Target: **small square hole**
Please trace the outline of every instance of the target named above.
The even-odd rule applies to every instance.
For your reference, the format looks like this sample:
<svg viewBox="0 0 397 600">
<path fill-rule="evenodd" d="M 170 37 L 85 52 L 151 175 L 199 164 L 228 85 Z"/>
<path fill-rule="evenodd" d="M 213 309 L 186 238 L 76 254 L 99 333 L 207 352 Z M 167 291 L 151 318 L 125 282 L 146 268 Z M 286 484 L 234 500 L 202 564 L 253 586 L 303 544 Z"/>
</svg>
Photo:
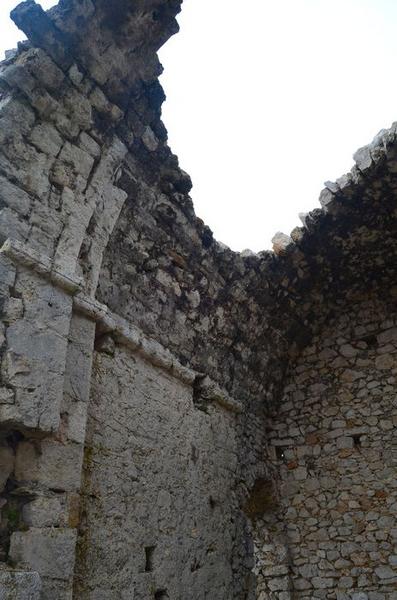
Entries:
<svg viewBox="0 0 397 600">
<path fill-rule="evenodd" d="M 352 436 L 353 440 L 353 443 L 355 448 L 360 448 L 361 446 L 361 435 L 354 435 Z"/>
</svg>

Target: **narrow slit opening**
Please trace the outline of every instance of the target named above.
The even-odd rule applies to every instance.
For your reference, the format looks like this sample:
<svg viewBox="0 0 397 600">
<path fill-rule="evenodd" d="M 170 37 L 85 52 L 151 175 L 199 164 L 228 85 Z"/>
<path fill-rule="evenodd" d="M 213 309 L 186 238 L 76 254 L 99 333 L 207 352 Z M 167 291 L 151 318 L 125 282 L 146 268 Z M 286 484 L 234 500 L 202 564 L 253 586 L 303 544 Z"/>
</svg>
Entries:
<svg viewBox="0 0 397 600">
<path fill-rule="evenodd" d="M 284 461 L 285 457 L 285 450 L 284 448 L 280 446 L 276 446 L 275 448 L 276 456 L 277 460 L 282 461 Z"/>
<path fill-rule="evenodd" d="M 152 572 L 154 567 L 153 566 L 153 562 L 154 556 L 155 546 L 150 546 L 145 548 L 145 572 Z"/>
</svg>

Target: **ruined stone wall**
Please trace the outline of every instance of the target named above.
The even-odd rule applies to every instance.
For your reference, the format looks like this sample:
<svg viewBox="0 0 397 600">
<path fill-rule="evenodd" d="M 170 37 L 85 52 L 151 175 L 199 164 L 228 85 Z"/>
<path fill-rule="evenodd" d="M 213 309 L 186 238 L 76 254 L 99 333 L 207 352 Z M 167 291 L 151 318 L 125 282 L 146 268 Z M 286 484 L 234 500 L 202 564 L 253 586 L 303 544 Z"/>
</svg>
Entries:
<svg viewBox="0 0 397 600">
<path fill-rule="evenodd" d="M 189 204 L 190 183 L 166 145 L 166 133 L 160 121 L 160 105 L 164 97 L 156 79 L 160 71 L 156 50 L 174 30 L 179 3 L 152 3 L 114 4 L 111 16 L 105 3 L 63 2 L 47 15 L 31 0 L 18 7 L 13 16 L 30 38 L 1 65 L 1 130 L 0 167 L 2 180 L 0 224 L 2 277 L 1 428 L 2 495 L 0 591 L 7 599 L 27 593 L 32 598 L 104 597 L 110 590 L 96 577 L 102 562 L 93 563 L 97 550 L 95 535 L 112 533 L 100 528 L 109 515 L 91 510 L 89 455 L 95 451 L 93 423 L 109 411 L 118 397 L 118 383 L 106 396 L 107 404 L 89 403 L 94 342 L 100 347 L 108 340 L 129 348 L 129 367 L 125 364 L 126 382 L 136 374 L 136 355 L 144 379 L 147 369 L 144 359 L 152 365 L 151 381 L 167 377 L 170 402 L 183 388 L 184 405 L 191 409 L 184 423 L 178 423 L 180 439 L 190 439 L 198 422 L 205 439 L 196 441 L 204 464 L 197 458 L 197 484 L 183 462 L 191 454 L 169 439 L 169 470 L 176 480 L 170 481 L 150 463 L 140 481 L 151 478 L 153 496 L 171 484 L 180 491 L 176 506 L 167 513 L 170 520 L 183 505 L 189 527 L 198 519 L 192 507 L 199 506 L 200 515 L 216 525 L 212 528 L 197 522 L 197 549 L 190 547 L 193 534 L 177 528 L 171 541 L 179 546 L 179 554 L 193 555 L 186 569 L 191 580 L 207 581 L 200 592 L 210 598 L 216 588 L 239 598 L 253 590 L 247 520 L 241 509 L 251 480 L 267 467 L 257 461 L 261 442 L 252 434 L 246 455 L 250 468 L 244 476 L 236 456 L 242 456 L 244 422 L 249 420 L 240 400 L 221 388 L 226 378 L 209 379 L 205 361 L 182 361 L 137 327 L 121 303 L 106 307 L 95 299 L 103 254 L 124 202 L 137 201 L 132 179 L 142 191 L 142 209 L 149 216 L 153 196 L 161 198 L 163 182 L 170 178 L 181 192 L 174 202 Z M 144 532 L 137 537 L 127 579 L 114 580 L 114 594 L 128 581 L 129 591 L 139 594 L 141 561 L 147 544 Z M 149 428 L 160 436 L 158 386 L 146 389 L 146 401 L 153 403 L 147 414 Z M 205 254 L 209 232 L 193 214 L 190 202 L 189 236 L 197 238 L 201 253 Z M 123 502 L 132 532 L 136 499 L 128 488 Z M 172 552 L 155 573 L 163 587 L 169 561 L 177 558 Z M 153 583 L 141 592 L 142 597 L 160 597 L 163 588 L 152 589 Z M 165 547 L 168 538 L 153 530 L 153 546 Z M 126 392 L 140 411 L 139 391 L 131 385 Z M 209 498 L 202 480 L 207 480 L 220 498 Z M 109 537 L 108 558 L 121 550 Z M 222 439 L 212 448 L 210 432 L 215 428 Z M 183 597 L 184 589 L 169 581 L 166 587 Z M 218 547 L 211 548 L 220 524 L 224 525 Z M 128 446 L 127 429 L 121 432 L 117 444 Z M 124 285 L 115 272 L 111 281 L 116 290 Z M 84 565 L 92 569 L 92 579 L 81 578 Z M 98 503 L 106 503 L 106 490 L 98 489 Z M 97 446 L 112 447 L 113 439 L 105 437 Z M 104 42 L 115 33 L 118 40 L 114 48 Z M 232 459 L 222 446 L 221 440 L 233 447 Z M 258 415 L 252 419 L 255 431 L 261 431 Z M 87 538 L 84 518 L 93 524 Z M 107 464 L 98 462 L 98 477 Z M 86 440 L 87 410 L 89 414 L 89 435 Z M 226 495 L 225 505 L 216 504 Z M 117 22 L 117 7 L 123 17 Z M 164 423 L 164 438 L 170 433 Z M 123 38 L 128 48 L 121 51 Z M 114 66 L 122 68 L 123 78 Z"/>
<path fill-rule="evenodd" d="M 276 253 L 238 254 L 217 243 L 192 208 L 190 180 L 169 148 L 160 110 L 165 96 L 157 79 L 162 70 L 156 51 L 177 29 L 178 0 L 63 0 L 47 14 L 30 0 L 16 8 L 12 17 L 29 38 L 0 65 L 0 293 L 1 297 L 0 476 L 0 594 L 7 600 L 99 600 L 111 598 L 241 600 L 313 597 L 364 600 L 393 600 L 396 568 L 392 536 L 396 528 L 393 400 L 395 283 L 397 275 L 397 126 L 393 127 L 357 153 L 354 170 L 321 192 L 321 208 L 305 216 L 303 227 L 277 239 Z M 347 490 L 346 478 L 358 480 Z M 360 545 L 357 565 L 353 545 Z M 343 556 L 350 542 L 351 557 Z M 351 432 L 365 426 L 364 434 Z"/>
<path fill-rule="evenodd" d="M 396 424 L 397 420 L 396 389 L 397 360 L 395 296 L 386 292 L 380 296 L 376 294 L 351 294 L 341 303 L 340 312 L 329 321 L 322 331 L 302 353 L 291 370 L 282 401 L 269 434 L 273 451 L 273 461 L 279 466 L 278 507 L 257 522 L 257 537 L 262 537 L 257 553 L 258 586 L 266 598 L 307 598 L 325 598 L 382 600 L 396 598 L 397 578 L 396 542 L 397 538 L 396 517 L 397 485 L 396 479 L 397 451 Z M 283 568 L 265 534 L 275 539 L 278 531 L 283 536 L 286 555 Z"/>
</svg>

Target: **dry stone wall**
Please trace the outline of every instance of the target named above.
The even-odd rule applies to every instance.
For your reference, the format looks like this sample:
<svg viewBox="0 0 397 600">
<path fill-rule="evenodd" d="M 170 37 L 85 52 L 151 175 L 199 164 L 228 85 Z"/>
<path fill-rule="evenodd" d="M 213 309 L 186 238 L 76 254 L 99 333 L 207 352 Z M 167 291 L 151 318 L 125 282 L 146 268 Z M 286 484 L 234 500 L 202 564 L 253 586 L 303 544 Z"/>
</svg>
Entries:
<svg viewBox="0 0 397 600">
<path fill-rule="evenodd" d="M 46 14 L 33 0 L 26 0 L 13 11 L 12 18 L 28 37 L 0 66 L 0 374 L 0 597 L 9 600 L 100 600 L 115 598 L 151 600 L 236 600 L 310 598 L 345 600 L 394 600 L 396 587 L 395 340 L 395 309 L 397 270 L 397 125 L 380 133 L 371 145 L 357 152 L 354 170 L 322 190 L 319 208 L 303 217 L 303 227 L 275 238 L 274 252 L 237 254 L 215 241 L 209 228 L 195 215 L 189 194 L 192 183 L 167 145 L 167 133 L 160 116 L 165 95 L 157 79 L 162 70 L 156 51 L 176 30 L 181 0 L 63 0 Z"/>
</svg>

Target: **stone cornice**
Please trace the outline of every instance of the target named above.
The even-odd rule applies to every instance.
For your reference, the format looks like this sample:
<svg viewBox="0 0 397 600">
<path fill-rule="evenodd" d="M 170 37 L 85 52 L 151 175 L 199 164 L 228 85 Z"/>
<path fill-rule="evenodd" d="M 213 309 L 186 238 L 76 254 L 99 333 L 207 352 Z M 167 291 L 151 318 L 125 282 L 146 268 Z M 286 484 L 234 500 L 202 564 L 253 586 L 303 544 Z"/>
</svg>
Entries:
<svg viewBox="0 0 397 600">
<path fill-rule="evenodd" d="M 73 278 L 56 269 L 52 260 L 18 241 L 9 239 L 1 247 L 0 252 L 16 263 L 28 268 L 47 280 L 73 297 L 73 303 L 74 311 L 83 315 L 97 323 L 101 332 L 111 334 L 118 343 L 127 347 L 140 355 L 151 364 L 169 373 L 187 385 L 194 385 L 196 381 L 200 381 L 199 389 L 202 396 L 205 400 L 214 402 L 228 411 L 239 413 L 243 410 L 241 403 L 234 399 L 223 389 L 209 377 L 185 366 L 168 350 L 159 343 L 146 335 L 138 328 L 120 316 L 110 311 L 108 307 L 89 296 L 82 291 L 82 279 L 78 277 Z"/>
</svg>

